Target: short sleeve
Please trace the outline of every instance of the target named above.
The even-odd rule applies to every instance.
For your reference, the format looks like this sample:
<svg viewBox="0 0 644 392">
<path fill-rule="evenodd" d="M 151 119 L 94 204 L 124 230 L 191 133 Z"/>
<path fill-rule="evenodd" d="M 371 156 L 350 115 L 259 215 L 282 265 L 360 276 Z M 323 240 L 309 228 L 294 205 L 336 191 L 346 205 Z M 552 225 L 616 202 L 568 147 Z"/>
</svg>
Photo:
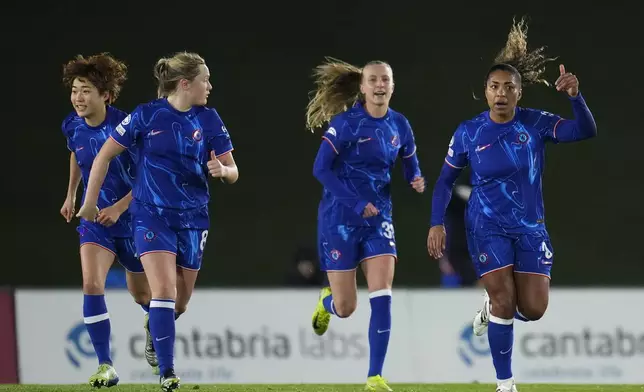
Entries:
<svg viewBox="0 0 644 392">
<path fill-rule="evenodd" d="M 449 143 L 447 154 L 444 161 L 450 166 L 457 169 L 465 168 L 469 164 L 469 160 L 466 145 L 466 139 L 467 135 L 464 125 L 460 125 L 453 135 Z"/>
<path fill-rule="evenodd" d="M 139 138 L 143 131 L 143 125 L 140 120 L 141 116 L 141 110 L 139 106 L 133 112 L 125 117 L 121 122 L 112 132 L 110 136 L 113 140 L 126 149 L 134 145 Z"/>
<path fill-rule="evenodd" d="M 212 109 L 212 115 L 208 120 L 213 122 L 207 127 L 214 130 L 213 134 L 208 140 L 209 149 L 215 151 L 215 156 L 222 156 L 234 150 L 230 135 L 225 125 L 216 110 Z"/>
<path fill-rule="evenodd" d="M 75 151 L 75 147 L 73 141 L 73 137 L 74 131 L 70 127 L 70 117 L 72 116 L 67 116 L 61 125 L 61 129 L 64 136 L 66 140 L 66 144 L 67 148 L 70 152 L 74 152 Z"/>
</svg>

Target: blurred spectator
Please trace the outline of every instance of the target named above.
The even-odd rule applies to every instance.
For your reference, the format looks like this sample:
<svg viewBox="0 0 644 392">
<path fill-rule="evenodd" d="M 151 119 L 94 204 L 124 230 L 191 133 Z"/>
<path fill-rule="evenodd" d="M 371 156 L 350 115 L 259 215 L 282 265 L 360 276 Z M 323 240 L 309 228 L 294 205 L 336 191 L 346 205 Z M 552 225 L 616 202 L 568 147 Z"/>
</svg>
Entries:
<svg viewBox="0 0 644 392">
<path fill-rule="evenodd" d="M 324 283 L 325 274 L 321 271 L 317 257 L 317 251 L 311 247 L 301 246 L 296 251 L 293 259 L 293 263 L 287 276 L 286 284 L 289 286 L 303 286 L 321 287 Z"/>
</svg>

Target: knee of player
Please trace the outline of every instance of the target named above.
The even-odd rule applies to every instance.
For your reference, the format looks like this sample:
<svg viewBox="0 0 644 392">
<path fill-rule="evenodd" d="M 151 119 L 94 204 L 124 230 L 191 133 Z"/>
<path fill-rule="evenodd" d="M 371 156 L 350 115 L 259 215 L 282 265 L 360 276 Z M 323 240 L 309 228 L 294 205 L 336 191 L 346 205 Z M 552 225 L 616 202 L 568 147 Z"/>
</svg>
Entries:
<svg viewBox="0 0 644 392">
<path fill-rule="evenodd" d="M 151 293 L 148 291 L 135 291 L 130 293 L 133 297 L 136 303 L 140 305 L 146 305 L 150 303 L 151 299 Z"/>
<path fill-rule="evenodd" d="M 334 297 L 334 304 L 336 315 L 341 318 L 345 318 L 351 316 L 355 311 L 357 307 L 357 302 L 348 300 L 343 300 L 337 301 Z"/>
<path fill-rule="evenodd" d="M 516 301 L 512 293 L 505 293 L 503 294 L 494 296 L 490 295 L 491 309 L 491 313 L 496 316 L 506 319 L 512 319 L 516 310 Z"/>
<path fill-rule="evenodd" d="M 546 311 L 547 307 L 547 303 L 543 302 L 534 302 L 532 303 L 523 305 L 519 305 L 518 309 L 521 314 L 526 318 L 531 321 L 536 321 L 542 318 Z"/>
<path fill-rule="evenodd" d="M 83 279 L 83 293 L 90 295 L 99 295 L 104 294 L 105 288 L 105 283 L 97 279 Z"/>
</svg>

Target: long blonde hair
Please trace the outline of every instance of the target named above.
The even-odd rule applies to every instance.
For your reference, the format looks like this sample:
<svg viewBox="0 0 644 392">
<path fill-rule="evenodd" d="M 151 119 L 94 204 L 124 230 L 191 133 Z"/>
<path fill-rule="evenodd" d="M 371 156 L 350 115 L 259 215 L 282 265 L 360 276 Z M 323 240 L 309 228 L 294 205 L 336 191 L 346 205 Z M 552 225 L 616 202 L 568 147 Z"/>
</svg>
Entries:
<svg viewBox="0 0 644 392">
<path fill-rule="evenodd" d="M 357 102 L 363 99 L 360 90 L 363 69 L 369 65 L 380 64 L 390 66 L 385 61 L 371 61 L 361 68 L 355 66 L 346 62 L 330 57 L 325 57 L 326 62 L 314 68 L 313 72 L 313 76 L 315 80 L 316 88 L 312 93 L 312 97 L 307 105 L 306 120 L 306 127 L 312 132 L 316 129 L 321 127 L 335 115 L 344 111 L 351 107 Z"/>
</svg>

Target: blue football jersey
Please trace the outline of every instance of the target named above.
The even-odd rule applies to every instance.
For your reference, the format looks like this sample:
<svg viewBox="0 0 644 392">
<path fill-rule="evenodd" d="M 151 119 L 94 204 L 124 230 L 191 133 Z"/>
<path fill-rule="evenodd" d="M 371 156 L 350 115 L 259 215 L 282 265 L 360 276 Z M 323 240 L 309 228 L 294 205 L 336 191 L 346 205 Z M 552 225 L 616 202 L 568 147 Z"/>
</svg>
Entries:
<svg viewBox="0 0 644 392">
<path fill-rule="evenodd" d="M 469 229 L 478 231 L 482 230 L 492 233 L 525 233 L 545 229 L 544 207 L 542 193 L 542 175 L 544 166 L 546 142 L 558 143 L 557 134 L 557 127 L 562 118 L 556 115 L 543 111 L 518 107 L 513 121 L 502 124 L 491 121 L 488 111 L 460 124 L 450 142 L 445 162 L 451 167 L 460 169 L 469 165 L 471 169 L 471 183 L 473 188 L 468 204 L 466 221 Z"/>
<path fill-rule="evenodd" d="M 95 127 L 90 126 L 74 112 L 67 116 L 62 124 L 62 131 L 66 138 L 68 149 L 75 154 L 76 160 L 81 170 L 84 187 L 82 199 L 84 202 L 86 189 L 90 172 L 94 159 L 109 136 L 128 114 L 111 106 L 107 106 L 106 118 L 101 124 Z M 132 189 L 135 176 L 135 166 L 136 154 L 132 153 L 122 154 L 112 161 L 102 187 L 99 194 L 98 205 L 101 209 L 112 205 L 129 193 Z M 126 210 L 120 217 L 116 224 L 107 229 L 113 237 L 131 237 L 130 218 L 129 214 Z"/>
<path fill-rule="evenodd" d="M 390 190 L 391 172 L 397 159 L 415 157 L 416 147 L 413 132 L 408 120 L 402 114 L 390 108 L 383 118 L 375 118 L 370 115 L 359 102 L 348 110 L 333 117 L 322 139 L 330 144 L 337 155 L 334 157 L 332 171 L 344 187 L 357 196 L 356 205 L 358 211 L 344 201 L 339 200 L 332 190 L 324 188 L 319 210 L 319 218 L 330 224 L 365 226 L 379 225 L 382 218 L 391 220 L 392 212 L 392 204 Z M 380 217 L 362 218 L 360 204 L 368 201 L 380 210 Z M 414 173 L 409 174 L 410 178 L 421 173 L 415 164 Z"/>
<path fill-rule="evenodd" d="M 139 106 L 112 132 L 112 138 L 123 147 L 136 150 L 138 155 L 137 174 L 133 191 L 133 197 L 136 201 L 157 207 L 180 210 L 190 210 L 207 206 L 210 197 L 209 193 L 207 164 L 212 150 L 218 157 L 233 150 L 233 146 L 228 132 L 215 109 L 200 106 L 196 106 L 185 112 L 178 111 L 170 105 L 165 97 Z"/>
</svg>

